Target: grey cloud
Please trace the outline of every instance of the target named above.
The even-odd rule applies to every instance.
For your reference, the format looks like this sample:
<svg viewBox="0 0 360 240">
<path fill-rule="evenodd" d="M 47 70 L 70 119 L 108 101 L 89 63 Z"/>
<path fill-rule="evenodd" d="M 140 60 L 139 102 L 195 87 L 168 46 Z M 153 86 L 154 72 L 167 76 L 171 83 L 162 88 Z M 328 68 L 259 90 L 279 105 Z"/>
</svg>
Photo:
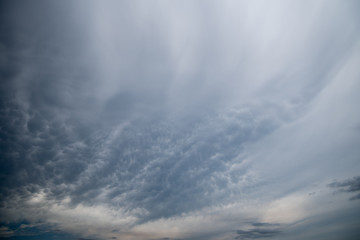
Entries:
<svg viewBox="0 0 360 240">
<path fill-rule="evenodd" d="M 285 194 L 282 188 L 274 187 L 266 176 L 258 176 L 253 167 L 255 156 L 249 149 L 274 133 L 306 116 L 321 92 L 331 84 L 333 76 L 353 53 L 359 38 L 358 15 L 351 13 L 353 2 L 331 2 L 324 10 L 322 1 L 312 5 L 308 3 L 262 2 L 263 6 L 244 1 L 155 2 L 93 1 L 37 1 L 30 3 L 3 1 L 0 6 L 0 193 L 0 205 L 1 221 L 53 221 L 60 225 L 53 228 L 62 230 L 60 221 L 49 213 L 49 205 L 71 209 L 78 207 L 101 207 L 112 210 L 121 208 L 133 218 L 131 227 L 158 220 L 174 218 L 214 206 L 220 206 L 244 200 L 250 195 L 257 199 L 270 197 L 258 190 L 260 185 L 279 195 Z M 237 230 L 238 238 L 272 237 L 279 234 L 278 223 L 254 222 L 251 230 Z M 357 193 L 360 179 L 356 178 L 340 182 L 331 183 L 329 187 Z M 29 202 L 40 194 L 46 203 L 36 209 Z M 263 165 L 272 166 L 280 152 Z M 288 172 L 277 177 L 283 179 L 293 178 Z M 273 143 L 279 147 L 285 140 L 277 140 Z M 19 217 L 10 211 L 19 209 Z M 9 230 L 5 227 L 1 229 L 6 235 Z M 301 174 L 306 170 L 299 168 L 297 172 Z M 84 233 L 83 239 L 92 238 Z M 286 131 L 286 139 L 292 134 Z M 280 168 L 279 164 L 274 164 L 273 168 Z"/>
<path fill-rule="evenodd" d="M 268 238 L 273 237 L 278 235 L 283 232 L 280 228 L 281 224 L 276 223 L 264 222 L 252 222 L 251 225 L 250 229 L 246 230 L 238 230 L 236 231 L 237 237 L 236 235 L 235 239 L 249 239 Z"/>
<path fill-rule="evenodd" d="M 227 171 L 226 163 L 231 163 L 242 150 L 243 145 L 265 135 L 275 127 L 276 123 L 267 123 L 266 119 L 259 121 L 260 126 L 254 125 L 255 118 L 262 119 L 261 115 L 250 117 L 250 113 L 240 110 L 230 113 L 224 112 L 214 119 L 209 117 L 203 120 L 194 127 L 186 126 L 176 131 L 171 123 L 152 124 L 144 129 L 138 125 L 131 125 L 124 128 L 117 138 L 113 139 L 112 145 L 118 146 L 108 150 L 106 154 L 108 161 L 88 177 L 84 174 L 86 181 L 82 182 L 74 193 L 73 199 L 81 201 L 91 198 L 88 194 L 97 194 L 97 189 L 101 189 L 106 186 L 110 191 L 108 196 L 110 201 L 114 201 L 118 198 L 124 196 L 128 203 L 137 206 L 142 206 L 157 214 L 161 214 L 155 217 L 167 216 L 209 205 L 213 201 L 218 201 L 215 196 L 217 189 L 226 188 L 230 176 L 221 176 L 222 172 Z M 235 182 L 245 174 L 247 170 L 243 168 L 243 172 L 230 172 L 224 174 L 231 174 L 231 181 Z M 141 140 L 137 137 L 141 132 Z M 191 205 L 186 203 L 191 200 Z M 206 191 L 207 197 L 203 196 Z"/>
<path fill-rule="evenodd" d="M 278 226 L 281 224 L 272 223 L 258 222 L 256 223 L 252 223 L 253 226 L 258 227 L 269 227 Z"/>
<path fill-rule="evenodd" d="M 176 238 L 164 237 L 166 238 L 153 239 L 156 240 L 181 240 L 183 239 Z"/>
<path fill-rule="evenodd" d="M 335 181 L 327 185 L 328 187 L 333 188 L 339 189 L 342 192 L 350 192 L 348 193 L 356 192 L 360 191 L 360 177 L 358 176 L 342 181 Z M 359 194 L 356 195 L 350 198 L 350 200 L 354 200 L 359 199 Z"/>
<path fill-rule="evenodd" d="M 260 106 L 258 111 L 236 108 L 205 117 L 195 124 L 191 122 L 179 127 L 173 123 L 164 121 L 159 123 L 143 120 L 129 124 L 122 128 L 116 136 L 111 135 L 116 128 L 101 128 L 94 132 L 81 137 L 69 132 L 62 122 L 54 122 L 44 119 L 40 115 L 33 117 L 45 122 L 43 129 L 39 129 L 34 133 L 25 129 L 14 136 L 19 137 L 13 142 L 22 145 L 30 143 L 27 150 L 12 147 L 12 151 L 17 151 L 22 154 L 14 157 L 14 162 L 27 159 L 28 163 L 12 173 L 8 180 L 16 178 L 19 183 L 13 181 L 10 185 L 3 185 L 3 193 L 7 193 L 11 185 L 21 195 L 25 198 L 45 188 L 49 197 L 60 200 L 70 196 L 74 205 L 80 203 L 95 204 L 99 201 L 104 201 L 114 205 L 121 205 L 128 208 L 144 207 L 150 212 L 149 216 L 141 221 L 162 217 L 167 217 L 207 206 L 225 199 L 226 195 L 222 193 L 229 183 L 236 182 L 246 174 L 247 169 L 232 170 L 227 172 L 226 164 L 242 161 L 236 156 L 242 151 L 245 144 L 257 140 L 274 130 L 279 123 L 261 115 L 260 110 L 265 107 Z M 105 187 L 109 190 L 105 199 L 96 199 Z M 28 182 L 23 187 L 22 182 Z"/>
<path fill-rule="evenodd" d="M 6 226 L 1 226 L 0 229 L 0 238 L 2 238 L 6 239 L 8 237 L 12 236 L 14 233 L 14 231 L 8 227 Z"/>
<path fill-rule="evenodd" d="M 360 176 L 358 176 L 342 181 L 335 181 L 329 184 L 328 183 L 328 187 L 335 188 L 346 188 L 344 189 L 347 193 L 348 192 L 360 191 Z"/>
<path fill-rule="evenodd" d="M 281 231 L 279 230 L 260 229 L 252 229 L 250 230 L 238 230 L 235 232 L 239 235 L 234 239 L 253 239 L 264 238 L 268 238 L 273 237 L 281 233 Z"/>
<path fill-rule="evenodd" d="M 360 193 L 356 195 L 351 197 L 350 200 L 356 200 L 360 199 Z"/>
</svg>

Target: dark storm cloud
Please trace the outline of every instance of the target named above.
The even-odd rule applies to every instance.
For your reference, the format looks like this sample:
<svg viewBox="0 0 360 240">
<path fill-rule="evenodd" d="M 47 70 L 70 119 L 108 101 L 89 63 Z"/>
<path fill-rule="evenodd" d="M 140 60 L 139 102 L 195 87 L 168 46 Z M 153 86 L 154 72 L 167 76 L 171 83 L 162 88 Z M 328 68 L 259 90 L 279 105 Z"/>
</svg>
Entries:
<svg viewBox="0 0 360 240">
<path fill-rule="evenodd" d="M 238 230 L 235 232 L 239 235 L 233 239 L 251 239 L 266 238 L 270 238 L 275 236 L 281 233 L 281 231 L 279 230 L 258 229 L 257 229 L 254 229 L 250 230 Z"/>
<path fill-rule="evenodd" d="M 360 199 L 360 193 L 356 195 L 351 197 L 350 200 L 356 200 Z"/>
<path fill-rule="evenodd" d="M 335 181 L 329 184 L 328 183 L 328 187 L 335 188 L 342 188 L 345 190 L 343 191 L 349 192 L 360 191 L 360 176 L 358 176 L 342 181 Z"/>
<path fill-rule="evenodd" d="M 88 135 L 89 119 L 87 110 L 92 103 L 91 90 L 87 87 L 91 80 L 89 73 L 89 66 L 80 43 L 83 39 L 81 31 L 70 16 L 70 9 L 64 4 L 57 4 L 44 1 L 40 1 L 35 4 L 31 3 L 8 2 L 4 4 L 1 25 L 1 50 L 4 57 L 1 68 L 0 145 L 0 181 L 1 221 L 9 223 L 13 218 L 17 221 L 27 219 L 15 214 L 11 217 L 3 212 L 10 200 L 16 207 L 25 206 L 26 201 L 33 195 L 46 189 L 50 199 L 56 198 L 60 200 L 67 196 L 68 187 L 66 184 L 76 181 L 79 174 L 87 167 L 90 151 L 84 152 L 83 141 Z"/>
<path fill-rule="evenodd" d="M 10 239 L 8 240 L 15 239 L 60 239 L 75 239 L 76 237 L 64 232 L 45 225 L 46 224 L 29 224 L 25 222 L 14 224 L 9 224 L 9 227 L 0 227 L 0 239 Z"/>
<path fill-rule="evenodd" d="M 237 230 L 236 232 L 237 236 L 233 239 L 253 239 L 264 238 L 268 238 L 276 236 L 282 232 L 280 229 L 281 224 L 276 223 L 262 222 L 253 222 L 255 223 L 251 223 L 251 228 L 247 230 Z"/>
<path fill-rule="evenodd" d="M 340 192 L 347 192 L 349 193 L 356 192 L 360 191 L 360 176 L 358 176 L 342 181 L 335 181 L 327 185 L 327 186 L 331 188 L 335 188 L 339 189 Z M 353 196 L 349 199 L 352 200 L 360 199 L 360 195 L 359 193 L 354 196 Z"/>
</svg>

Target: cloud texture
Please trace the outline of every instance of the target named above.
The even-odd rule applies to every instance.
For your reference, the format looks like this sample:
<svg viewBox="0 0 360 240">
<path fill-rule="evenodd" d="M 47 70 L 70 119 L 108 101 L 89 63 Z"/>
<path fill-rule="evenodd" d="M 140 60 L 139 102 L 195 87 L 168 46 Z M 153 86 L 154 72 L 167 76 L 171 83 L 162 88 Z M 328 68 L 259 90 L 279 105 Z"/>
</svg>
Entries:
<svg viewBox="0 0 360 240">
<path fill-rule="evenodd" d="M 0 8 L 0 67 L 1 71 L 0 100 L 0 239 L 7 239 L 222 239 L 357 239 L 360 233 L 356 226 L 359 221 L 359 195 L 340 194 L 334 193 L 334 189 L 358 194 L 359 186 L 360 103 L 360 52 L 358 3 L 353 1 L 207 1 L 37 1 L 26 3 L 18 1 L 2 1 Z"/>
</svg>

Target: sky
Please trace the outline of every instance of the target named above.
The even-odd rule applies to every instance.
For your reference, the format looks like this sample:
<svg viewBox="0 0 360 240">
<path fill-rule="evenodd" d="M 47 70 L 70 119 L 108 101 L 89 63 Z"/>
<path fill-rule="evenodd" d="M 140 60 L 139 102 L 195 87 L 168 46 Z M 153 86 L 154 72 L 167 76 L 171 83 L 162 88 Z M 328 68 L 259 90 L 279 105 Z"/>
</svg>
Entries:
<svg viewBox="0 0 360 240">
<path fill-rule="evenodd" d="M 19 1 L 1 0 L 0 6 L 0 239 L 107 240 L 200 240 L 261 239 L 288 240 L 303 239 L 316 240 L 359 239 L 360 231 L 360 6 L 359 1 L 345 0 L 286 1 L 280 0 L 224 1 L 159 1 L 82 1 Z"/>
</svg>

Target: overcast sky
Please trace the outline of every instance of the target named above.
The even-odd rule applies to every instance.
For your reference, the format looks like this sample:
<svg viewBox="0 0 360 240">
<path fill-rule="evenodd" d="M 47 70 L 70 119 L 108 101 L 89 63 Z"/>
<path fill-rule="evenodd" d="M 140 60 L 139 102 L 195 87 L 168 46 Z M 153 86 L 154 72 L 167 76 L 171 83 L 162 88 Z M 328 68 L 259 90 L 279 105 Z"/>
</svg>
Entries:
<svg viewBox="0 0 360 240">
<path fill-rule="evenodd" d="M 360 5 L 356 0 L 293 1 L 269 0 L 243 1 L 109 1 L 18 1 L 2 0 L 0 7 L 0 239 L 109 240 L 200 240 L 261 239 L 358 240 L 360 235 Z"/>
</svg>

